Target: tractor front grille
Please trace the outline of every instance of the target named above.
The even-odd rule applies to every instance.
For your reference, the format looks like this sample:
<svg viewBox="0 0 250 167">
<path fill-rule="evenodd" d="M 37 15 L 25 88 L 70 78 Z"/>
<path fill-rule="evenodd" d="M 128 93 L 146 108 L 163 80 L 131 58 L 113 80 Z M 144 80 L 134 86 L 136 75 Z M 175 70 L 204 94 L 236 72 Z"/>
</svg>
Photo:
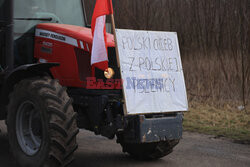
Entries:
<svg viewBox="0 0 250 167">
<path fill-rule="evenodd" d="M 88 52 L 78 48 L 75 48 L 75 53 L 77 61 L 79 74 L 79 77 L 81 81 L 86 81 L 86 78 L 92 76 L 91 69 L 90 60 L 91 62 L 91 54 Z M 120 73 L 119 69 L 117 65 L 117 61 L 116 57 L 115 48 L 111 48 L 109 47 L 108 49 L 109 67 L 113 68 L 115 72 L 113 79 L 120 79 Z M 103 71 L 96 68 L 95 69 L 95 75 L 96 79 L 101 79 L 104 81 L 106 81 L 106 79 Z"/>
<path fill-rule="evenodd" d="M 91 57 L 90 53 L 81 49 L 77 48 L 75 48 L 75 53 L 77 60 L 79 75 L 80 80 L 82 81 L 86 81 L 86 77 L 91 77 L 91 67 L 90 63 Z"/>
</svg>

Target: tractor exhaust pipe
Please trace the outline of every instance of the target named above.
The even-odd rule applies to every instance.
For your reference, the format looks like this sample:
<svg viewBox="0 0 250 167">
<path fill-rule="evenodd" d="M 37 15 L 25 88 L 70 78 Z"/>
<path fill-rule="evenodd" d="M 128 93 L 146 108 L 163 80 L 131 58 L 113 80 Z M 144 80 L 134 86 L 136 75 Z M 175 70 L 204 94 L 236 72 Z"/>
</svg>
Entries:
<svg viewBox="0 0 250 167">
<path fill-rule="evenodd" d="M 5 71 L 10 71 L 13 69 L 14 63 L 14 52 L 13 29 L 13 0 L 4 0 L 4 1 L 1 7 L 3 11 L 4 37 L 3 41 L 4 43 L 4 54 L 1 56 L 2 68 Z"/>
<path fill-rule="evenodd" d="M 11 71 L 13 69 L 14 63 L 14 49 L 13 32 L 13 24 L 14 26 L 13 19 L 13 9 L 14 3 L 13 5 L 13 0 L 5 0 L 6 6 L 5 10 L 7 18 L 6 16 L 6 20 L 7 24 L 6 35 L 6 68 L 9 68 L 6 70 Z"/>
</svg>

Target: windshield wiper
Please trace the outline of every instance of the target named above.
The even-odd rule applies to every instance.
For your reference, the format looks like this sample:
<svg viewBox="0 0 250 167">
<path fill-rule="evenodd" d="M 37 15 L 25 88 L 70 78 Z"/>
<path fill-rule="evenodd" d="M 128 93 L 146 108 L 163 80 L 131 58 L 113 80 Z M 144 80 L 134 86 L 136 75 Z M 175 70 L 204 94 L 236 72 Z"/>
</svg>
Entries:
<svg viewBox="0 0 250 167">
<path fill-rule="evenodd" d="M 53 18 L 14 18 L 14 20 L 33 20 L 46 21 L 52 21 Z"/>
</svg>

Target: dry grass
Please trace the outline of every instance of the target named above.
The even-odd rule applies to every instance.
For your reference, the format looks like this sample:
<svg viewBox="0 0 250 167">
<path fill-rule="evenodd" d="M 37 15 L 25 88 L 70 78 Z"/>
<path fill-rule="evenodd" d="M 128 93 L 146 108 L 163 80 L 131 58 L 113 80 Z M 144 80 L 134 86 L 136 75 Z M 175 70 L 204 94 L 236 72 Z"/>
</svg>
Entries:
<svg viewBox="0 0 250 167">
<path fill-rule="evenodd" d="M 241 59 L 234 59 L 234 57 L 239 57 L 230 52 L 221 52 L 224 54 L 220 55 L 216 53 L 209 53 L 209 57 L 203 57 L 197 53 L 183 58 L 183 64 L 187 89 L 187 92 L 189 100 L 190 111 L 184 114 L 184 130 L 194 131 L 219 136 L 224 136 L 236 140 L 244 140 L 250 142 L 250 79 L 249 64 L 246 64 L 246 74 L 244 79 L 245 85 L 245 101 L 247 105 L 245 110 L 239 110 L 238 107 L 243 105 L 242 78 Z"/>
<path fill-rule="evenodd" d="M 204 103 L 209 103 L 213 102 L 215 106 L 216 104 L 224 105 L 225 100 L 227 101 L 231 100 L 235 103 L 234 101 L 242 101 L 242 78 L 241 59 L 234 59 L 231 52 L 226 52 L 222 55 L 218 55 L 215 51 L 214 53 L 209 53 L 209 56 L 205 57 L 200 53 L 191 54 L 183 57 L 182 61 L 185 75 L 185 79 L 188 93 L 189 97 L 189 101 L 198 101 Z M 246 74 L 244 79 L 245 85 L 245 100 L 250 99 L 250 73 L 247 72 L 250 67 L 246 64 L 245 70 L 246 70 Z M 218 58 L 221 57 L 221 59 Z"/>
<path fill-rule="evenodd" d="M 208 105 L 201 105 L 197 103 L 191 103 L 190 111 L 184 114 L 184 130 L 199 132 L 218 136 L 222 136 L 236 140 L 241 140 L 250 141 L 250 106 L 247 106 L 246 110 L 241 110 L 241 111 L 236 108 L 234 108 L 229 105 L 225 105 L 224 107 L 218 108 Z"/>
</svg>

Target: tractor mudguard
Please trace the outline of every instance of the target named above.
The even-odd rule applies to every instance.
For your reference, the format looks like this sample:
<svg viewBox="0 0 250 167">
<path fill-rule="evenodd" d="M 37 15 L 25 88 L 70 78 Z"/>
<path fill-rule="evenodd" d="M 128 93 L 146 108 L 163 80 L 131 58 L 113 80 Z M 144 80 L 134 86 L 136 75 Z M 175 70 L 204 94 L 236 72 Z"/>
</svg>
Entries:
<svg viewBox="0 0 250 167">
<path fill-rule="evenodd" d="M 8 98 L 9 94 L 13 89 L 14 85 L 20 81 L 27 78 L 38 76 L 50 75 L 50 68 L 55 67 L 61 65 L 58 63 L 38 63 L 36 64 L 28 64 L 20 66 L 16 68 L 7 74 L 4 78 L 2 84 L 0 98 L 0 120 L 1 120 L 5 119 L 7 115 L 6 106 L 7 105 L 9 100 Z"/>
</svg>

